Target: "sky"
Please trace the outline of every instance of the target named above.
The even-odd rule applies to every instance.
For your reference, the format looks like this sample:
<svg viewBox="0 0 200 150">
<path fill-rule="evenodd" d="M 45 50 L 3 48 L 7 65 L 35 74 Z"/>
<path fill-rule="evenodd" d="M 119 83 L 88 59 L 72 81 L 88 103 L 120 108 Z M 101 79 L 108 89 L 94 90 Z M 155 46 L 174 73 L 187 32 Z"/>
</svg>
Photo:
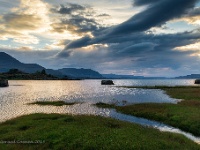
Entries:
<svg viewBox="0 0 200 150">
<path fill-rule="evenodd" d="M 112 73 L 119 74 L 125 74 L 139 76 L 158 76 L 172 77 L 191 74 L 200 74 L 200 0 L 101 0 L 97 1 L 91 0 L 18 0 L 0 0 L 0 51 L 6 52 L 24 63 L 36 63 L 48 68 L 54 69 L 65 68 L 90 68 L 104 74 Z"/>
</svg>

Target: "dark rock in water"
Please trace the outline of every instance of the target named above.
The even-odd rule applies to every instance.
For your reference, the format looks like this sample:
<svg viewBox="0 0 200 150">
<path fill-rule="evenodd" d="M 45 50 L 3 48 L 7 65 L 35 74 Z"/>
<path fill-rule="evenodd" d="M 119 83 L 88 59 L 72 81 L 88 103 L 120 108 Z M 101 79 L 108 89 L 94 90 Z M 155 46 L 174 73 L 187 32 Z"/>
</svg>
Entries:
<svg viewBox="0 0 200 150">
<path fill-rule="evenodd" d="M 101 85 L 114 85 L 113 81 L 111 80 L 102 80 L 101 83 Z"/>
<path fill-rule="evenodd" d="M 8 81 L 9 80 L 4 80 L 0 79 L 0 87 L 8 87 L 9 86 Z"/>
<path fill-rule="evenodd" d="M 196 79 L 195 82 L 195 84 L 200 84 L 200 79 Z"/>
</svg>

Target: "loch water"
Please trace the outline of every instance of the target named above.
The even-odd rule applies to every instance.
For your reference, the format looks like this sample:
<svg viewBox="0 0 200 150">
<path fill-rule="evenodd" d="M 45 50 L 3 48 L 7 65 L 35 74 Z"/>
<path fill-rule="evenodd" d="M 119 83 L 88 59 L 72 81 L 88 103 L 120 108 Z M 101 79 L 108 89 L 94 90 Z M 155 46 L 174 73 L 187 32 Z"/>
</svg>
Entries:
<svg viewBox="0 0 200 150">
<path fill-rule="evenodd" d="M 80 114 L 91 115 L 98 115 L 106 117 L 111 117 L 117 119 L 131 122 L 153 127 L 163 131 L 174 132 L 182 134 L 198 143 L 200 139 L 182 131 L 166 125 L 161 124 L 161 123 L 118 113 L 112 109 L 98 108 L 92 105 L 99 102 L 110 103 L 114 103 L 118 105 L 123 105 L 124 100 L 128 106 L 128 104 L 149 103 L 176 103 L 181 100 L 170 98 L 164 91 L 157 89 L 140 89 L 132 88 L 134 89 L 119 87 L 117 86 L 148 86 L 163 85 L 168 86 L 187 85 L 194 86 L 194 80 L 169 79 L 159 80 L 138 80 L 113 80 L 116 85 L 101 85 L 101 80 L 51 80 L 30 80 L 26 81 L 22 80 L 17 80 L 9 81 L 9 87 L 5 88 L 0 88 L 0 122 L 23 115 L 34 113 L 54 113 L 80 115 Z M 60 107 L 50 106 L 29 105 L 27 104 L 37 101 L 56 101 L 77 102 L 77 104 L 70 106 L 58 106 Z"/>
</svg>

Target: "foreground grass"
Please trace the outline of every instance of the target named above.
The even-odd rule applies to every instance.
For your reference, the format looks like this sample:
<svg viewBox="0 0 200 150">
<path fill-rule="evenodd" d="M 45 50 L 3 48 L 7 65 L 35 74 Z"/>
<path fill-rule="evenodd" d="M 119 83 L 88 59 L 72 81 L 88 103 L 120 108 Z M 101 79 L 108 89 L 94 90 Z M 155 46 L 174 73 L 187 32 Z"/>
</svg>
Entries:
<svg viewBox="0 0 200 150">
<path fill-rule="evenodd" d="M 162 89 L 170 96 L 174 98 L 181 99 L 183 100 L 177 104 L 160 104 L 154 103 L 142 104 L 138 104 L 119 107 L 121 106 L 116 106 L 107 104 L 103 104 L 99 103 L 97 106 L 99 107 L 114 108 L 118 111 L 122 113 L 132 115 L 149 119 L 159 121 L 164 123 L 181 129 L 188 132 L 192 133 L 197 136 L 200 136 L 200 87 L 181 86 L 175 87 L 158 86 L 154 87 L 148 87 L 144 86 L 146 87 L 127 87 L 130 88 L 135 88 L 156 89 Z"/>
<path fill-rule="evenodd" d="M 200 149 L 200 146 L 181 135 L 169 133 L 161 132 L 155 129 L 147 128 L 137 125 L 125 122 L 115 120 L 108 118 L 99 117 L 93 116 L 75 116 L 55 114 L 32 114 L 30 115 L 21 117 L 8 121 L 4 123 L 0 124 L 0 142 L 11 141 L 33 141 L 40 142 L 37 144 L 0 144 L 0 149 L 5 150 L 9 149 L 13 150 L 17 150 L 26 149 L 30 150 L 57 149 L 84 149 L 88 150 L 93 149 L 111 149 L 115 150 L 120 149 L 149 149 L 147 150 L 164 149 L 168 150 L 175 149 L 179 149 L 184 150 L 191 149 L 196 150 Z"/>
<path fill-rule="evenodd" d="M 70 102 L 58 101 L 36 101 L 38 102 L 28 103 L 34 105 L 34 104 L 39 105 L 44 105 L 57 106 L 71 105 L 73 105 L 78 104 L 74 102 Z"/>
</svg>

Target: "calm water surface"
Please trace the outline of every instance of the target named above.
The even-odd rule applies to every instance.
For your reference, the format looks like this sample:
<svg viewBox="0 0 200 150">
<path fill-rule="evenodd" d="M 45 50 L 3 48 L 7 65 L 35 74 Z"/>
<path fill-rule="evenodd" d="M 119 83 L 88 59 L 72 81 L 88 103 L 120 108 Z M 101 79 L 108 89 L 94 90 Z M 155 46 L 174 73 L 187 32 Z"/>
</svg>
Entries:
<svg viewBox="0 0 200 150">
<path fill-rule="evenodd" d="M 0 120 L 1 121 L 21 115 L 29 113 L 40 112 L 50 112 L 81 114 L 88 114 L 105 113 L 104 111 L 100 110 L 90 105 L 98 102 L 113 103 L 120 104 L 124 99 L 129 103 L 143 103 L 147 102 L 168 103 L 175 103 L 178 101 L 171 98 L 167 95 L 161 90 L 157 90 L 151 89 L 152 90 L 138 89 L 134 89 L 120 88 L 113 86 L 103 86 L 100 84 L 101 80 L 83 80 L 79 81 L 10 81 L 10 87 L 0 89 L 0 115 L 1 113 Z M 115 85 L 151 85 L 154 83 L 159 84 L 176 85 L 177 83 L 184 84 L 188 84 L 192 81 L 184 82 L 175 80 L 175 82 L 172 80 L 115 80 Z M 50 110 L 48 107 L 32 105 L 28 105 L 26 104 L 37 101 L 56 101 L 79 102 L 83 103 L 78 105 L 68 107 L 66 106 L 58 109 L 58 107 L 53 107 L 52 106 Z"/>
<path fill-rule="evenodd" d="M 139 86 L 146 85 L 144 86 L 161 85 L 168 85 L 172 86 L 179 85 L 194 85 L 194 80 L 178 80 L 172 79 L 174 80 L 114 80 L 115 84 L 114 86 L 101 86 L 101 80 L 92 80 L 70 81 L 9 81 L 10 86 L 7 88 L 0 88 L 0 122 L 19 116 L 28 114 L 33 113 L 55 113 L 84 114 L 88 114 L 99 115 L 137 123 L 144 125 L 148 125 L 159 129 L 165 131 L 169 131 L 174 132 L 174 128 L 152 121 L 135 117 L 133 117 L 117 113 L 114 109 L 101 109 L 96 107 L 92 105 L 98 102 L 113 103 L 118 105 L 122 105 L 122 101 L 126 99 L 127 104 L 142 103 L 150 102 L 159 103 L 177 103 L 179 100 L 171 98 L 167 95 L 162 90 L 152 89 L 148 90 L 144 89 L 135 89 L 119 88 L 115 86 L 122 86 L 124 85 L 129 86 Z M 58 101 L 77 102 L 81 103 L 71 106 L 60 106 L 62 107 L 48 106 L 28 105 L 26 104 L 37 101 Z M 190 134 L 190 139 L 195 138 Z M 197 137 L 196 141 L 200 141 Z"/>
</svg>

